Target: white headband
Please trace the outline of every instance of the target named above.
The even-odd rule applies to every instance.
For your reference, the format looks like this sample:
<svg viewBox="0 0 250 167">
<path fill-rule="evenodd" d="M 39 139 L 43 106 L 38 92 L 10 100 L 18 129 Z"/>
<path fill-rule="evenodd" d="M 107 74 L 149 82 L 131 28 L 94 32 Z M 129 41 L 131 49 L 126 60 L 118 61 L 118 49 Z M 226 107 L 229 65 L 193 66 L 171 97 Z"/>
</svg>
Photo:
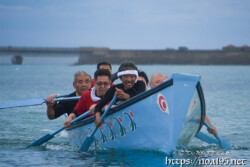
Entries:
<svg viewBox="0 0 250 167">
<path fill-rule="evenodd" d="M 124 71 L 118 72 L 117 76 L 119 77 L 125 75 L 130 75 L 128 74 L 132 75 L 135 75 L 136 77 L 135 84 L 137 81 L 138 75 L 138 71 L 136 70 L 128 70 Z"/>
</svg>

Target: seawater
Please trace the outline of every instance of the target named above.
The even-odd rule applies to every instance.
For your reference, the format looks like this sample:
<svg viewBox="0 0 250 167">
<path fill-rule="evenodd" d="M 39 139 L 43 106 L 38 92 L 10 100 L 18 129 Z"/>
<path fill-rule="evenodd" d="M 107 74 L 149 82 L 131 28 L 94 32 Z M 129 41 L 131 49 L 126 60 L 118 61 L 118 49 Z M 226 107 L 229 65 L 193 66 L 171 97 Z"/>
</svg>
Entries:
<svg viewBox="0 0 250 167">
<path fill-rule="evenodd" d="M 166 166 L 166 154 L 153 150 L 121 150 L 117 149 L 103 150 L 91 150 L 87 153 L 77 153 L 77 149 L 69 145 L 69 140 L 65 130 L 58 134 L 51 140 L 42 146 L 26 149 L 25 146 L 31 143 L 35 140 L 62 127 L 65 120 L 64 116 L 52 121 L 47 119 L 46 112 L 46 104 L 36 106 L 2 109 L 0 111 L 0 167 L 19 166 L 77 166 Z M 206 110 L 212 124 L 216 126 L 220 136 L 231 144 L 233 148 L 227 155 L 223 155 L 225 152 L 215 145 L 211 145 L 194 138 L 191 142 L 186 150 L 178 150 L 169 158 L 176 159 L 189 159 L 194 160 L 198 158 L 204 158 L 212 160 L 217 158 L 242 159 L 246 159 L 246 166 L 250 166 L 250 97 L 250 66 L 197 66 L 165 65 L 138 65 L 139 69 L 145 71 L 150 79 L 152 74 L 161 73 L 165 75 L 169 75 L 176 72 L 199 75 L 203 78 L 201 82 L 203 89 L 206 102 Z M 44 98 L 54 93 L 63 94 L 69 93 L 73 91 L 72 81 L 74 73 L 80 70 L 87 71 L 92 77 L 97 65 L 83 65 L 79 66 L 61 65 L 26 65 L 0 65 L 0 102 L 37 98 Z M 119 65 L 113 65 L 113 71 L 117 71 Z M 206 133 L 206 129 L 203 127 L 202 131 Z M 199 155 L 204 153 L 209 155 Z M 214 166 L 212 165 L 203 165 L 206 166 Z"/>
</svg>

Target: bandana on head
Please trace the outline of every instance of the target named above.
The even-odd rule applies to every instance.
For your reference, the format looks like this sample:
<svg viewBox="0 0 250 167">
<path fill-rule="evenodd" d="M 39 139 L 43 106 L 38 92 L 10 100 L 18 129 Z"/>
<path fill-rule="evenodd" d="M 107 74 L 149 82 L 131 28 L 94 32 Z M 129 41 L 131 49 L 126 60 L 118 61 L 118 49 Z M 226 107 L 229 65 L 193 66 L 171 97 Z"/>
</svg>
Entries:
<svg viewBox="0 0 250 167">
<path fill-rule="evenodd" d="M 128 74 L 132 75 L 135 75 L 136 77 L 135 84 L 137 82 L 138 76 L 138 71 L 136 70 L 126 70 L 124 71 L 118 72 L 117 76 L 119 77 L 125 75 L 130 75 Z"/>
</svg>

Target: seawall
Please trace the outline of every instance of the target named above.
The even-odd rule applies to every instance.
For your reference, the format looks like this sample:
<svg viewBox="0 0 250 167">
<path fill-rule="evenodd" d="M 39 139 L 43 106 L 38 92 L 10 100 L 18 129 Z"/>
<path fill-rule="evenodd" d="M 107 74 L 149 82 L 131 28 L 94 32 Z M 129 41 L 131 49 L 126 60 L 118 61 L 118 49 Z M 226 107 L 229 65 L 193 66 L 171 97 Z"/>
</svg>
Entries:
<svg viewBox="0 0 250 167">
<path fill-rule="evenodd" d="M 202 65 L 250 65 L 250 51 L 231 51 L 209 50 L 195 50 L 181 51 L 173 50 L 175 51 L 161 50 L 112 50 L 104 48 L 100 49 L 94 49 L 86 51 L 86 50 L 80 54 L 79 61 L 77 64 L 94 64 L 98 63 L 102 61 L 106 61 L 113 64 L 119 64 L 125 61 L 131 61 L 137 64 L 188 64 L 195 65 L 193 64 Z"/>
</svg>

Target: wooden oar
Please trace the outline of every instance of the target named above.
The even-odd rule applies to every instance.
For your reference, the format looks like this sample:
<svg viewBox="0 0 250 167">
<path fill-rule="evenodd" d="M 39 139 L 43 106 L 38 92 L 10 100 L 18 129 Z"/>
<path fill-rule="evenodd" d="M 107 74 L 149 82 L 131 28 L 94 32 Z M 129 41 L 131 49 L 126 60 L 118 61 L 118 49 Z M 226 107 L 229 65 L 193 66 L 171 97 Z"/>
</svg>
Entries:
<svg viewBox="0 0 250 167">
<path fill-rule="evenodd" d="M 43 99 L 28 99 L 26 100 L 15 101 L 9 102 L 1 102 L 0 105 L 0 109 L 10 108 L 17 107 L 22 107 L 29 106 L 40 105 L 44 103 L 47 103 L 47 101 Z M 80 99 L 80 96 L 77 96 L 73 97 L 68 97 L 53 99 L 53 101 L 65 101 L 76 100 Z"/>
<path fill-rule="evenodd" d="M 224 149 L 228 149 L 226 150 L 232 149 L 232 148 L 229 143 L 221 138 L 218 134 L 214 134 L 214 136 L 218 139 L 219 143 L 219 145 Z M 205 121 L 204 122 L 204 123 L 207 127 L 210 131 L 212 129 L 210 125 Z"/>
<path fill-rule="evenodd" d="M 86 138 L 78 151 L 79 152 L 84 152 L 88 151 L 88 150 L 94 139 L 94 136 L 98 128 L 97 126 L 92 133 L 91 134 L 90 136 L 89 134 Z M 102 122 L 104 119 L 109 110 L 115 101 L 116 101 L 117 97 L 115 96 L 114 96 L 106 111 L 104 112 L 100 120 Z"/>
<path fill-rule="evenodd" d="M 56 131 L 52 133 L 50 133 L 36 140 L 32 143 L 25 147 L 27 148 L 37 146 L 39 146 L 44 143 L 48 141 L 54 137 L 54 135 L 55 135 L 65 129 L 65 127 L 62 127 Z M 79 120 L 83 119 L 85 117 L 91 113 L 91 111 L 87 111 L 87 112 L 78 117 L 70 122 L 70 126 L 71 125 Z"/>
</svg>

